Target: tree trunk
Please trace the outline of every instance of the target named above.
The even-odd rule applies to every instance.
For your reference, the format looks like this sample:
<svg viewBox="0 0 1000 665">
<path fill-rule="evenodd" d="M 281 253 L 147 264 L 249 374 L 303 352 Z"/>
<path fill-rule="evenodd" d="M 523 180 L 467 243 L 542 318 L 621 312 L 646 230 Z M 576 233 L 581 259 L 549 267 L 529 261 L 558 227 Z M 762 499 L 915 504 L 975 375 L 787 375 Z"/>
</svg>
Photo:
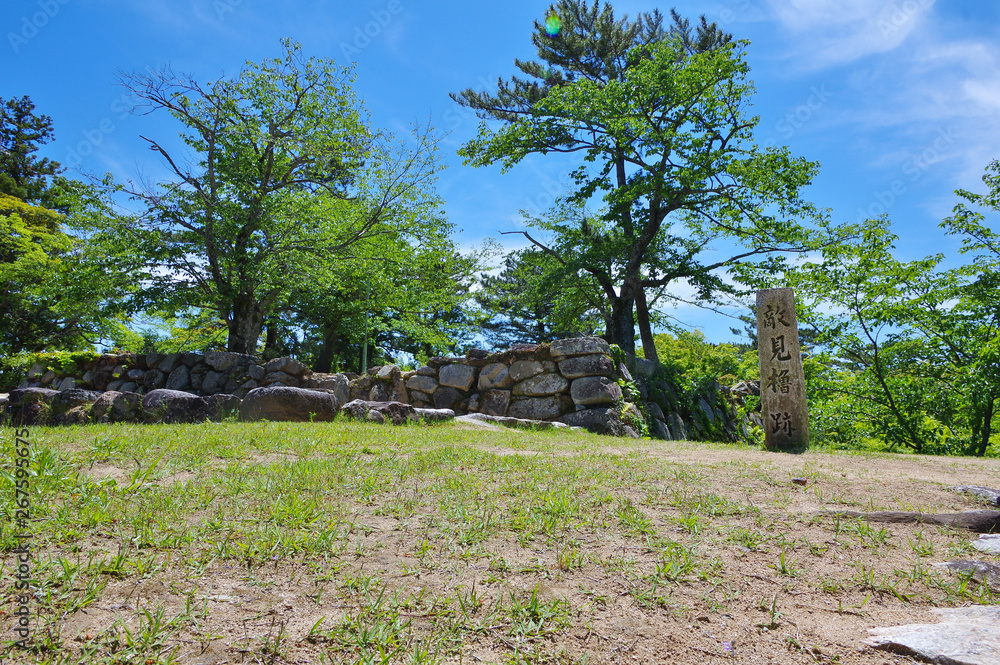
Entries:
<svg viewBox="0 0 1000 665">
<path fill-rule="evenodd" d="M 629 365 L 633 365 L 635 356 L 635 326 L 633 309 L 635 300 L 631 284 L 625 283 L 621 288 L 620 294 L 612 300 L 611 326 L 608 331 L 609 342 L 618 345 L 625 354 Z"/>
<path fill-rule="evenodd" d="M 334 325 L 328 325 L 323 331 L 323 338 L 322 345 L 319 352 L 316 357 L 314 371 L 318 372 L 329 373 L 332 368 L 332 364 L 335 350 L 334 346 L 337 339 L 337 327 Z"/>
<path fill-rule="evenodd" d="M 255 299 L 249 296 L 245 296 L 236 299 L 233 306 L 231 315 L 228 321 L 228 338 L 227 351 L 254 355 L 256 351 L 257 343 L 263 328 L 264 314 Z"/>
<path fill-rule="evenodd" d="M 645 358 L 654 361 L 658 361 L 658 356 L 652 332 L 647 302 L 644 289 L 640 284 L 635 291 L 635 305 L 637 322 L 639 329 Z"/>
<path fill-rule="evenodd" d="M 272 316 L 267 319 L 266 329 L 265 346 L 263 352 L 263 358 L 268 359 L 277 357 L 281 354 L 277 348 L 278 336 L 277 316 Z"/>
<path fill-rule="evenodd" d="M 970 452 L 976 456 L 983 457 L 989 445 L 990 437 L 992 433 L 992 420 L 994 413 L 995 398 L 988 394 L 986 401 L 986 406 L 982 418 L 982 422 L 979 428 L 973 428 L 973 440 Z"/>
</svg>

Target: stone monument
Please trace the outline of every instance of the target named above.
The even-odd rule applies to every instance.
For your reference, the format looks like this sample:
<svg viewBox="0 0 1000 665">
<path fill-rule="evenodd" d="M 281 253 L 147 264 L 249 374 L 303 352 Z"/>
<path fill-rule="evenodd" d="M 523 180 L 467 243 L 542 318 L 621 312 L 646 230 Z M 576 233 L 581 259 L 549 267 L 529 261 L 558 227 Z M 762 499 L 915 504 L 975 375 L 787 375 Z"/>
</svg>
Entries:
<svg viewBox="0 0 1000 665">
<path fill-rule="evenodd" d="M 795 311 L 794 294 L 791 288 L 758 290 L 756 299 L 759 358 L 761 377 L 760 387 L 766 449 L 771 451 L 790 452 L 804 452 L 808 447 L 808 415 L 805 383 Z"/>
</svg>

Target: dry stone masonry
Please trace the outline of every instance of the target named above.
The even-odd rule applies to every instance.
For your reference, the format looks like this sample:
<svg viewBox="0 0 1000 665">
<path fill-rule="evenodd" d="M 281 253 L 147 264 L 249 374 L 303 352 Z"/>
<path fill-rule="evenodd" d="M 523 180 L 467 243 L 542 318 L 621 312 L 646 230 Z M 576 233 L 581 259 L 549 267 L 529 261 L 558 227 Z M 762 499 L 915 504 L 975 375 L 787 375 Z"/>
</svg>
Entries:
<svg viewBox="0 0 1000 665">
<path fill-rule="evenodd" d="M 225 352 L 166 354 L 107 354 L 64 374 L 38 363 L 30 369 L 23 384 L 11 393 L 5 408 L 7 417 L 22 423 L 77 424 L 92 422 L 196 422 L 234 417 L 244 420 L 327 421 L 340 417 L 371 422 L 399 424 L 474 416 L 477 422 L 516 427 L 580 427 L 603 434 L 636 437 L 645 431 L 658 438 L 736 438 L 735 408 L 714 389 L 685 412 L 658 365 L 640 360 L 635 380 L 624 365 L 615 362 L 608 344 L 598 337 L 562 339 L 549 344 L 518 345 L 497 354 L 474 349 L 463 357 L 434 357 L 416 370 L 404 371 L 394 365 L 373 367 L 365 375 L 316 373 L 294 358 L 280 358 L 264 361 L 249 355 Z M 633 386 L 632 393 L 624 394 L 620 384 Z"/>
</svg>

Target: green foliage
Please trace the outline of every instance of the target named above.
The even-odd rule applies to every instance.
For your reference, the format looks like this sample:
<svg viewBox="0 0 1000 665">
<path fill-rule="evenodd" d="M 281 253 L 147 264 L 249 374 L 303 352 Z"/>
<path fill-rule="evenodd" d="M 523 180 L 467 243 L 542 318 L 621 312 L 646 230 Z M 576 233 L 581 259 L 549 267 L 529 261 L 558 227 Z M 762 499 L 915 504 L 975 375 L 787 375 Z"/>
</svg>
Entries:
<svg viewBox="0 0 1000 665">
<path fill-rule="evenodd" d="M 680 331 L 675 335 L 668 333 L 655 334 L 654 338 L 659 361 L 679 373 L 683 381 L 692 384 L 700 384 L 706 380 L 718 381 L 724 385 L 731 385 L 737 381 L 746 378 L 753 378 L 743 375 L 747 368 L 742 362 L 741 350 L 733 344 L 710 344 L 701 331 Z M 756 363 L 756 354 L 753 355 Z"/>
<path fill-rule="evenodd" d="M 816 248 L 830 238 L 822 214 L 798 195 L 818 169 L 816 164 L 791 156 L 786 148 L 757 146 L 752 132 L 760 119 L 746 115 L 754 91 L 744 57 L 745 43 L 736 43 L 703 20 L 697 35 L 675 14 L 673 28 L 665 28 L 662 15 L 641 13 L 635 21 L 616 20 L 610 6 L 576 0 L 562 0 L 549 9 L 561 17 L 564 27 L 558 36 L 549 36 L 538 22 L 533 39 L 541 62 L 515 62 L 527 79 L 502 80 L 495 95 L 468 90 L 452 97 L 502 125 L 481 124 L 479 134 L 459 151 L 469 165 L 484 166 L 499 163 L 505 172 L 532 154 L 577 153 L 581 163 L 569 173 L 575 185 L 567 200 L 543 219 L 529 221 L 550 236 L 546 250 L 558 260 L 567 275 L 588 275 L 595 300 L 603 300 L 608 337 L 632 356 L 635 348 L 633 308 L 638 307 L 640 330 L 647 334 L 657 299 L 672 300 L 669 288 L 682 280 L 695 285 L 702 301 L 733 289 L 717 272 L 723 268 L 743 278 L 742 264 L 753 261 L 773 269 L 782 254 Z M 598 215 L 588 214 L 583 206 L 599 195 L 604 207 Z M 718 243 L 740 246 L 732 256 L 718 260 Z M 820 230 L 803 227 L 802 220 L 814 221 Z M 646 357 L 652 357 L 656 349 L 646 344 Z M 713 250 L 710 261 L 701 257 L 705 250 Z"/>
<path fill-rule="evenodd" d="M 28 204 L 15 197 L 0 193 L 0 356 L 29 351 L 88 348 L 92 346 L 121 316 L 121 298 L 132 286 L 132 280 L 111 258 L 100 240 L 91 230 L 97 221 L 114 218 L 106 203 L 95 189 L 79 183 L 64 181 L 58 192 L 57 205 L 64 213 Z"/>
<path fill-rule="evenodd" d="M 612 343 L 609 346 L 609 354 L 617 366 L 620 364 L 627 364 L 628 359 L 625 353 L 619 345 Z"/>
<path fill-rule="evenodd" d="M 123 76 L 122 84 L 149 107 L 167 110 L 183 127 L 181 138 L 197 158 L 180 160 L 155 140 L 150 142 L 173 173 L 173 179 L 150 191 L 129 183 L 121 187 L 147 208 L 141 219 L 117 229 L 141 259 L 143 288 L 133 303 L 137 309 L 154 309 L 173 315 L 193 310 L 209 310 L 228 326 L 228 350 L 253 354 L 266 321 L 276 331 L 293 310 L 293 292 L 312 282 L 326 280 L 340 261 L 357 261 L 373 273 L 379 262 L 358 260 L 377 256 L 383 238 L 390 247 L 400 236 L 420 236 L 419 227 L 440 222 L 439 201 L 432 187 L 438 167 L 431 130 L 414 131 L 415 148 L 371 127 L 353 87 L 354 72 L 326 60 L 304 57 L 299 45 L 285 39 L 282 57 L 248 64 L 237 76 L 203 85 L 167 71 Z"/>
<path fill-rule="evenodd" d="M 947 232 L 963 238 L 962 250 L 972 261 L 958 268 L 944 269 L 942 254 L 904 263 L 893 256 L 895 238 L 885 219 L 869 220 L 857 245 L 825 248 L 822 263 L 806 264 L 789 278 L 809 303 L 804 316 L 819 329 L 818 341 L 829 348 L 825 367 L 809 378 L 811 428 L 818 442 L 837 447 L 884 447 L 889 450 L 906 449 L 921 453 L 986 455 L 998 443 L 996 402 L 1000 397 L 1000 301 L 995 297 L 1000 280 L 1000 237 L 987 225 L 983 213 L 969 206 L 1000 212 L 1000 164 L 993 162 L 984 177 L 990 193 L 982 196 L 962 191 L 954 215 L 942 223 Z"/>
<path fill-rule="evenodd" d="M 24 352 L 0 358 L 0 390 L 9 390 L 14 388 L 27 378 L 27 373 L 33 365 L 40 364 L 46 370 L 52 370 L 58 373 L 67 374 L 73 374 L 77 372 L 78 368 L 97 359 L 101 355 L 93 350 L 78 351 Z"/>
<path fill-rule="evenodd" d="M 6 100 L 0 99 L 0 193 L 25 201 L 42 205 L 52 205 L 53 194 L 48 180 L 62 170 L 58 163 L 47 158 L 39 158 L 34 155 L 41 146 L 53 140 L 52 119 L 48 116 L 34 114 L 35 105 L 28 96 Z"/>
<path fill-rule="evenodd" d="M 489 318 L 481 325 L 494 348 L 504 349 L 516 343 L 547 343 L 563 334 L 595 334 L 601 324 L 601 319 L 588 299 L 589 290 L 584 286 L 582 280 L 570 278 L 559 262 L 549 254 L 535 249 L 523 249 L 506 254 L 503 269 L 496 275 L 484 274 L 480 280 L 481 288 L 475 292 L 475 301 Z"/>
</svg>

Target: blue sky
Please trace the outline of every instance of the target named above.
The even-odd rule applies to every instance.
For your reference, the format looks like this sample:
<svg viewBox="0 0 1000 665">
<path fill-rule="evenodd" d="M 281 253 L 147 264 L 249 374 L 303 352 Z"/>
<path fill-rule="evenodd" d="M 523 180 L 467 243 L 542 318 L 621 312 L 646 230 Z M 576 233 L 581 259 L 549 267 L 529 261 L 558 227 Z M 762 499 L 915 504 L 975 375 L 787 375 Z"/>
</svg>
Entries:
<svg viewBox="0 0 1000 665">
<path fill-rule="evenodd" d="M 566 163 L 538 156 L 502 176 L 498 168 L 465 168 L 454 151 L 475 134 L 478 120 L 447 97 L 467 87 L 485 89 L 514 72 L 513 59 L 534 57 L 530 42 L 533 20 L 544 18 L 547 2 L 464 3 L 391 0 L 364 3 L 263 0 L 5 0 L 0 37 L 0 97 L 30 95 L 40 112 L 53 117 L 56 141 L 43 148 L 44 155 L 92 174 L 110 173 L 119 179 L 166 174 L 139 134 L 167 142 L 181 129 L 166 115 L 136 116 L 127 113 L 128 96 L 116 83 L 116 72 L 170 66 L 203 82 L 237 73 L 245 62 L 278 56 L 282 36 L 301 42 L 306 54 L 358 65 L 356 87 L 376 125 L 403 134 L 412 123 L 429 120 L 445 133 L 439 192 L 463 247 L 472 248 L 501 231 L 522 229 L 519 210 L 542 213 L 564 187 Z M 760 142 L 788 145 L 793 153 L 821 163 L 821 171 L 806 195 L 840 222 L 886 213 L 892 218 L 902 259 L 942 252 L 954 257 L 958 245 L 936 227 L 955 204 L 954 189 L 983 190 L 980 178 L 988 161 L 1000 157 L 1000 3 L 966 0 L 677 0 L 671 5 L 631 0 L 612 3 L 619 15 L 675 7 L 685 16 L 704 14 L 740 39 L 749 39 L 748 60 L 758 92 L 754 102 Z M 669 313 L 702 329 L 713 342 L 729 339 L 729 319 L 685 307 Z"/>
</svg>

